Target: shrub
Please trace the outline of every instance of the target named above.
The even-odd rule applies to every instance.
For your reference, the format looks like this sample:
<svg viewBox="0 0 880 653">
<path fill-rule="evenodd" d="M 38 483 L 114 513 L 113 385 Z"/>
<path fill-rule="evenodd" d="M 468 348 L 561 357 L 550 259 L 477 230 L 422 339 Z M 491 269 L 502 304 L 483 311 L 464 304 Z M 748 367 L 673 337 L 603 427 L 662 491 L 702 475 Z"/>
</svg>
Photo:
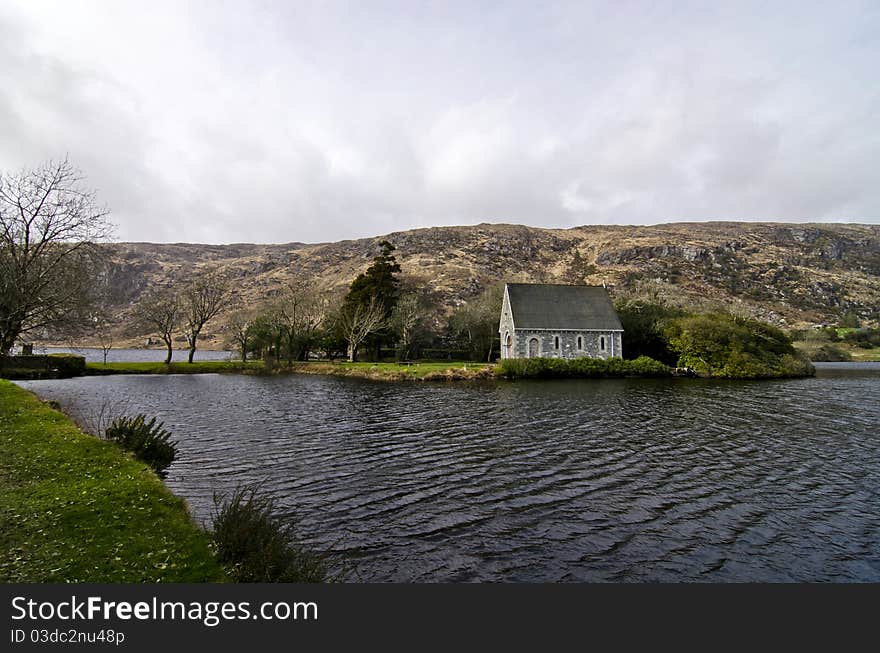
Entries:
<svg viewBox="0 0 880 653">
<path fill-rule="evenodd" d="M 164 429 L 164 423 L 156 424 L 156 417 L 151 418 L 148 422 L 145 414 L 139 414 L 133 417 L 124 416 L 114 419 L 105 432 L 106 439 L 116 442 L 125 449 L 132 452 L 136 458 L 146 463 L 156 471 L 161 472 L 173 462 L 177 452 L 177 443 L 170 440 L 170 432 Z"/>
<path fill-rule="evenodd" d="M 83 375 L 85 368 L 85 357 L 69 354 L 51 354 L 45 355 L 0 356 L 0 378 L 27 379 L 66 378 Z"/>
<path fill-rule="evenodd" d="M 670 373 L 670 368 L 663 363 L 646 356 L 641 356 L 631 361 L 627 361 L 629 364 L 629 369 L 631 373 L 646 376 L 668 376 Z"/>
<path fill-rule="evenodd" d="M 673 366 L 678 357 L 671 349 L 664 335 L 664 329 L 668 322 L 685 314 L 681 309 L 645 300 L 632 299 L 616 302 L 616 309 L 624 330 L 623 341 L 625 357 L 634 359 L 645 355 Z"/>
<path fill-rule="evenodd" d="M 794 355 L 785 354 L 781 358 L 780 364 L 784 376 L 794 377 L 811 376 L 815 374 L 815 368 L 810 361 L 801 352 Z"/>
<path fill-rule="evenodd" d="M 213 537 L 219 561 L 228 568 L 237 582 L 323 582 L 327 580 L 328 572 L 323 558 L 293 543 L 293 524 L 285 524 L 275 513 L 275 505 L 271 498 L 259 495 L 254 487 L 239 487 L 228 497 L 214 495 L 215 507 Z"/>
<path fill-rule="evenodd" d="M 794 348 L 787 336 L 779 329 L 766 323 L 725 313 L 706 313 L 683 317 L 671 321 L 666 327 L 665 334 L 671 348 L 679 354 L 678 366 L 693 369 L 700 375 L 728 378 L 761 378 L 811 375 L 814 371 L 808 360 Z"/>
<path fill-rule="evenodd" d="M 668 376 L 672 372 L 665 364 L 645 356 L 632 360 L 626 360 L 615 357 L 607 359 L 596 359 L 587 357 L 571 359 L 545 358 L 513 359 L 503 359 L 499 364 L 500 375 L 507 379 L 530 378 L 592 378 L 638 376 Z"/>
</svg>

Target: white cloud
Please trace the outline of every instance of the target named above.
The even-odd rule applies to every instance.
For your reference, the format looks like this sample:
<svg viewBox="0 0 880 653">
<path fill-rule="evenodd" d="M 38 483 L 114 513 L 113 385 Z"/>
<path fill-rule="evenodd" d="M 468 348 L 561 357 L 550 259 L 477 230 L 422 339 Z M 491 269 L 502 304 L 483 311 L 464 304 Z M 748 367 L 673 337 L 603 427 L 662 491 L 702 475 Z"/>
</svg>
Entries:
<svg viewBox="0 0 880 653">
<path fill-rule="evenodd" d="M 684 219 L 880 220 L 880 108 L 874 88 L 880 14 L 876 2 L 811 6 L 793 2 L 751 5 L 575 3 L 480 8 L 472 3 L 444 3 L 434 6 L 365 4 L 54 2 L 24 1 L 0 6 L 0 167 L 16 169 L 68 153 L 111 207 L 121 239 L 170 241 L 328 241 L 426 225 L 506 221 L 555 227 L 589 223 L 652 223 Z"/>
</svg>

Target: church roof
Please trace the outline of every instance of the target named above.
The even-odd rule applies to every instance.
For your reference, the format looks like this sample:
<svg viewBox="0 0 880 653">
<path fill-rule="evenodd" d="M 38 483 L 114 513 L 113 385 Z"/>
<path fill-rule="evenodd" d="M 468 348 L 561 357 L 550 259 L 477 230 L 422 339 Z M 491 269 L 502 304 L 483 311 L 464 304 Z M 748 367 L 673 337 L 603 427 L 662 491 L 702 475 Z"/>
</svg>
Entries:
<svg viewBox="0 0 880 653">
<path fill-rule="evenodd" d="M 622 326 L 606 289 L 601 286 L 584 286 L 549 284 L 531 284 L 509 283 L 506 285 L 515 328 L 521 329 L 614 330 L 622 330 Z"/>
</svg>

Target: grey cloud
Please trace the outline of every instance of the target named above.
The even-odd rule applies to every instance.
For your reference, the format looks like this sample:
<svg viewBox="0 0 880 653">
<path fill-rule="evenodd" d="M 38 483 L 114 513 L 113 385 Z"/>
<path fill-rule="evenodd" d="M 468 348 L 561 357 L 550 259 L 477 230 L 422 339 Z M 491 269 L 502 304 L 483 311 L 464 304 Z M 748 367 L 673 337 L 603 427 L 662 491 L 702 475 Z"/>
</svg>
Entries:
<svg viewBox="0 0 880 653">
<path fill-rule="evenodd" d="M 626 5 L 596 2 L 480 9 L 472 3 L 393 7 L 350 3 L 311 5 L 231 5 L 205 13 L 200 6 L 156 5 L 155 25 L 168 25 L 167 35 L 137 29 L 142 7 L 119 3 L 105 24 L 125 26 L 120 35 L 92 35 L 90 22 L 71 16 L 36 15 L 26 3 L 0 13 L 0 167 L 17 168 L 68 153 L 111 207 L 122 239 L 166 241 L 324 241 L 371 235 L 418 226 L 502 221 L 552 227 L 592 223 L 653 223 L 679 219 L 880 220 L 880 110 L 873 84 L 880 16 L 870 5 L 812 6 L 778 3 L 716 7 L 700 3 Z M 107 55 L 124 35 L 133 49 L 118 61 Z"/>
</svg>

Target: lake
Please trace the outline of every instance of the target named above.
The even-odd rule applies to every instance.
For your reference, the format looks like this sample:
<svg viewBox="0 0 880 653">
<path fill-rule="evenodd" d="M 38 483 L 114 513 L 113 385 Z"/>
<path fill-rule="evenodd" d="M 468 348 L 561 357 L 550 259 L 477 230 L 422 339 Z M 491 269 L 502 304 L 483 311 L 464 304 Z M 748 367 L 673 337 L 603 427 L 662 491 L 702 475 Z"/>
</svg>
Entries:
<svg viewBox="0 0 880 653">
<path fill-rule="evenodd" d="M 163 362 L 167 353 L 167 349 L 151 349 L 115 348 L 108 351 L 107 362 Z M 87 362 L 103 363 L 103 349 L 84 347 L 79 348 L 41 347 L 34 346 L 34 354 L 71 353 L 85 357 Z M 197 349 L 193 361 L 229 360 L 236 357 L 235 352 Z M 188 350 L 173 349 L 172 362 L 186 362 L 188 355 Z"/>
<path fill-rule="evenodd" d="M 644 379 L 437 384 L 427 383 L 385 383 L 332 377 L 204 375 L 86 377 L 66 380 L 19 382 L 43 398 L 56 400 L 69 412 L 88 417 L 105 405 L 159 416 L 179 441 L 180 452 L 165 482 L 190 503 L 198 521 L 210 520 L 213 493 L 227 491 L 244 482 L 259 482 L 297 522 L 298 531 L 309 544 L 347 557 L 351 580 L 411 582 L 436 581 L 672 581 L 880 581 L 880 364 L 820 364 L 816 379 L 741 382 L 688 379 Z"/>
</svg>

